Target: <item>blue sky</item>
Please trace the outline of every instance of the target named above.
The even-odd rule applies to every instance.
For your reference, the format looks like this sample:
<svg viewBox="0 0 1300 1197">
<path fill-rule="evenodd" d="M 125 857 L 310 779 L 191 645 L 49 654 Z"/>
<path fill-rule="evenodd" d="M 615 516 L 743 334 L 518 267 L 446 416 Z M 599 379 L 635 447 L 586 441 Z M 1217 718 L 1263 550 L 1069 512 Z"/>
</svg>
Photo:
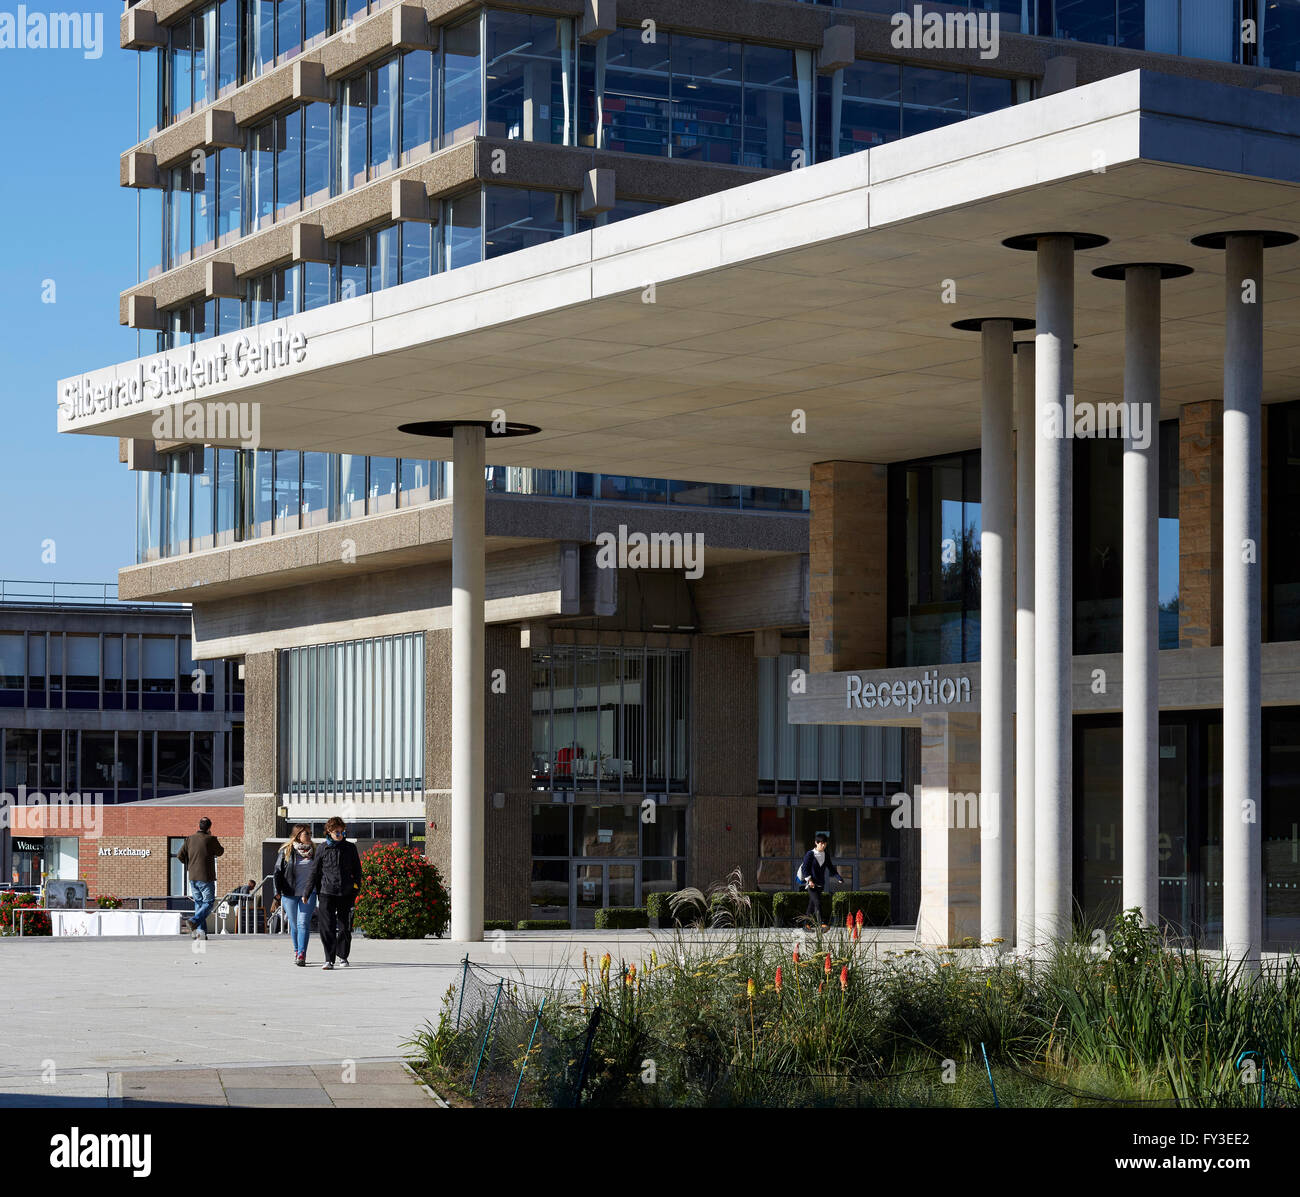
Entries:
<svg viewBox="0 0 1300 1197">
<path fill-rule="evenodd" d="M 0 382 L 5 420 L 0 446 L 0 578 L 53 581 L 116 581 L 117 569 L 134 558 L 134 489 L 132 476 L 118 463 L 115 439 L 56 435 L 56 381 L 63 376 L 136 356 L 136 336 L 117 323 L 118 293 L 135 282 L 135 193 L 117 186 L 119 155 L 135 142 L 135 54 L 118 49 L 119 4 L 92 6 L 82 1 L 75 10 L 103 14 L 103 48 L 99 59 L 86 59 L 80 50 L 0 49 L 0 141 L 6 164 L 0 192 Z M 42 541 L 53 539 L 55 563 L 42 563 Z M 53 303 L 41 302 L 46 279 L 54 282 Z M 2 10 L 16 12 L 16 0 L 3 0 Z M 29 0 L 27 12 L 51 10 Z"/>
</svg>

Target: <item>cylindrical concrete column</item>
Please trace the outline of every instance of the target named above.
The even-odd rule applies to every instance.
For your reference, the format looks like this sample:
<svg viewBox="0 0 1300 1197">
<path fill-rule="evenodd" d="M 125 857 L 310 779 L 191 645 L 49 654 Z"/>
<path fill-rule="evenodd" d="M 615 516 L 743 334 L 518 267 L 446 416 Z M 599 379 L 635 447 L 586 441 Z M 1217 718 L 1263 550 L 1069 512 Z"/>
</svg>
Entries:
<svg viewBox="0 0 1300 1197">
<path fill-rule="evenodd" d="M 1035 387 L 1037 419 L 1035 474 L 1035 749 L 1035 941 L 1069 938 L 1072 926 L 1072 715 L 1073 555 L 1072 513 L 1074 261 L 1075 239 L 1067 234 L 1040 237 L 1037 244 L 1037 317 Z"/>
<path fill-rule="evenodd" d="M 1016 615 L 1015 744 L 1016 884 L 1016 939 L 1019 946 L 1033 943 L 1035 874 L 1034 763 L 1035 693 L 1034 649 L 1034 508 L 1036 443 L 1035 388 L 1035 345 L 1029 340 L 1016 345 Z"/>
<path fill-rule="evenodd" d="M 1230 234 L 1226 241 L 1223 457 L 1223 951 L 1226 959 L 1243 962 L 1248 969 L 1258 969 L 1262 942 L 1261 835 L 1261 687 L 1259 538 L 1261 522 L 1260 468 L 1261 456 L 1263 237 L 1257 234 Z"/>
<path fill-rule="evenodd" d="M 1125 283 L 1126 353 L 1124 395 L 1126 411 L 1123 465 L 1122 735 L 1123 739 L 1122 829 L 1123 909 L 1139 908 L 1146 924 L 1158 924 L 1159 701 L 1158 686 L 1158 520 L 1160 365 L 1160 266 L 1143 264 L 1127 267 Z"/>
<path fill-rule="evenodd" d="M 1012 452 L 1011 427 L 1013 368 L 1011 320 L 985 320 L 982 329 L 983 374 L 981 437 L 981 782 L 980 805 L 981 881 L 981 938 L 984 942 L 1012 940 L 1015 883 L 1011 680 L 1012 660 L 1011 621 Z"/>
<path fill-rule="evenodd" d="M 457 941 L 478 941 L 483 939 L 484 899 L 484 776 L 485 498 L 485 428 L 479 425 L 457 425 L 453 430 L 454 491 L 453 496 L 451 742 L 451 938 Z"/>
</svg>

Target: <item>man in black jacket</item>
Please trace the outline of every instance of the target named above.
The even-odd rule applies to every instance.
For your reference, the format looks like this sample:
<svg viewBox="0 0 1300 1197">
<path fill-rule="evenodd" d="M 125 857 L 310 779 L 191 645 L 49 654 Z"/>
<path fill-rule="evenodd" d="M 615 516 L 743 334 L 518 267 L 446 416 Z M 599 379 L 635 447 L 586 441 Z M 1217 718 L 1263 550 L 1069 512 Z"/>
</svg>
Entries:
<svg viewBox="0 0 1300 1197">
<path fill-rule="evenodd" d="M 317 852 L 306 897 L 319 893 L 318 921 L 325 957 L 324 970 L 334 970 L 336 957 L 341 967 L 348 968 L 351 938 L 350 917 L 361 883 L 361 868 L 359 854 L 355 845 L 346 840 L 346 823 L 336 815 L 326 823 L 326 842 Z"/>
<path fill-rule="evenodd" d="M 804 888 L 808 894 L 808 905 L 806 915 L 812 927 L 827 927 L 820 903 L 820 894 L 825 891 L 828 874 L 843 880 L 830 855 L 827 836 L 820 832 L 816 835 L 814 848 L 807 853 L 800 867 L 798 875 Z"/>
</svg>

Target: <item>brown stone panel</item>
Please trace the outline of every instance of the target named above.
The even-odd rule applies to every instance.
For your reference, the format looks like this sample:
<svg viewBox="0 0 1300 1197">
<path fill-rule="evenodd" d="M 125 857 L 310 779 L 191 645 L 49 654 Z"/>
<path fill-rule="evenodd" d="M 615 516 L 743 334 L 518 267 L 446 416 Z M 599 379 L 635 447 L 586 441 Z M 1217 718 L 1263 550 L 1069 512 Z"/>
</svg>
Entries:
<svg viewBox="0 0 1300 1197">
<path fill-rule="evenodd" d="M 887 467 L 861 462 L 837 461 L 814 464 L 811 477 L 810 568 L 810 656 L 813 673 L 886 667 L 887 663 L 886 551 L 887 547 Z"/>
<path fill-rule="evenodd" d="M 1223 402 L 1216 400 L 1184 405 L 1179 414 L 1179 647 L 1206 647 L 1222 644 L 1222 567 L 1223 533 L 1222 448 Z"/>
<path fill-rule="evenodd" d="M 485 660 L 487 687 L 485 698 L 485 789 L 488 795 L 499 792 L 528 791 L 531 783 L 531 746 L 532 742 L 530 650 L 520 647 L 520 631 L 514 627 L 489 626 L 486 631 Z"/>
<path fill-rule="evenodd" d="M 753 651 L 753 640 L 747 636 L 721 637 L 699 636 L 692 638 L 691 669 L 691 739 L 692 791 L 699 794 L 750 795 L 757 793 L 757 686 L 758 666 Z"/>
<path fill-rule="evenodd" d="M 921 730 L 921 887 L 918 934 L 925 945 L 956 945 L 965 937 L 978 938 L 980 931 L 980 841 L 977 815 L 972 815 L 969 803 L 953 801 L 953 795 L 978 795 L 980 786 L 980 717 L 975 714 L 924 715 Z"/>
<path fill-rule="evenodd" d="M 486 919 L 508 919 L 515 922 L 529 917 L 531 874 L 531 808 L 533 796 L 527 789 L 505 793 L 503 806 L 498 810 L 490 793 L 487 802 L 485 829 L 485 882 L 484 905 Z"/>
<path fill-rule="evenodd" d="M 445 884 L 450 885 L 451 841 L 451 805 L 450 796 L 451 774 L 451 630 L 425 630 L 425 780 L 426 855 L 441 871 Z"/>
<path fill-rule="evenodd" d="M 245 762 L 244 855 L 250 861 L 261 861 L 261 843 L 283 830 L 277 817 L 280 790 L 278 744 L 278 660 L 275 651 L 248 654 L 245 660 Z"/>
<path fill-rule="evenodd" d="M 731 870 L 740 869 L 745 890 L 757 889 L 758 839 L 758 797 L 752 796 L 706 796 L 692 798 L 687 813 L 687 843 L 688 849 L 686 885 L 705 891 L 712 883 L 724 881 Z"/>
</svg>

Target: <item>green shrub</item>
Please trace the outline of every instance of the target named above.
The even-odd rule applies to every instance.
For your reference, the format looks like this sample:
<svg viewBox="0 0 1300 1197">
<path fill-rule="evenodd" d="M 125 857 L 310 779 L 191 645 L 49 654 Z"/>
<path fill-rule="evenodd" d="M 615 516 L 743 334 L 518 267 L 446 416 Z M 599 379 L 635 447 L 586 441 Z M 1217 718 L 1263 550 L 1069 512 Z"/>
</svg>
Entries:
<svg viewBox="0 0 1300 1197">
<path fill-rule="evenodd" d="M 624 907 L 609 907 L 595 911 L 595 928 L 608 930 L 644 928 L 650 926 L 647 912 L 644 908 Z"/>
<path fill-rule="evenodd" d="M 515 923 L 510 920 L 484 920 L 484 931 L 509 931 L 515 929 Z"/>
<path fill-rule="evenodd" d="M 805 892 L 782 890 L 772 894 L 772 909 L 774 923 L 778 926 L 794 926 L 796 918 L 804 913 L 807 905 L 807 898 Z"/>
<path fill-rule="evenodd" d="M 773 899 L 776 895 L 761 891 L 743 891 L 740 896 L 748 901 L 747 907 L 742 903 L 734 903 L 729 895 L 718 893 L 713 895 L 710 900 L 710 914 L 715 917 L 719 911 L 726 911 L 732 918 L 736 926 L 772 926 L 774 921 Z"/>
<path fill-rule="evenodd" d="M 890 894 L 885 891 L 842 891 L 834 894 L 831 899 L 831 920 L 833 924 L 843 925 L 847 916 L 855 916 L 861 909 L 865 926 L 886 926 L 890 924 Z"/>
<path fill-rule="evenodd" d="M 570 924 L 567 920 L 557 919 L 525 919 L 518 922 L 517 929 L 521 931 L 570 930 Z"/>
<path fill-rule="evenodd" d="M 436 866 L 417 851 L 398 844 L 378 844 L 361 858 L 362 872 L 361 887 L 355 910 L 355 926 L 371 939 L 415 939 L 441 935 L 450 921 L 450 899 Z"/>
<path fill-rule="evenodd" d="M 658 891 L 646 896 L 646 909 L 650 927 L 658 928 L 671 928 L 674 924 L 669 899 L 672 895 L 668 892 Z"/>
</svg>

